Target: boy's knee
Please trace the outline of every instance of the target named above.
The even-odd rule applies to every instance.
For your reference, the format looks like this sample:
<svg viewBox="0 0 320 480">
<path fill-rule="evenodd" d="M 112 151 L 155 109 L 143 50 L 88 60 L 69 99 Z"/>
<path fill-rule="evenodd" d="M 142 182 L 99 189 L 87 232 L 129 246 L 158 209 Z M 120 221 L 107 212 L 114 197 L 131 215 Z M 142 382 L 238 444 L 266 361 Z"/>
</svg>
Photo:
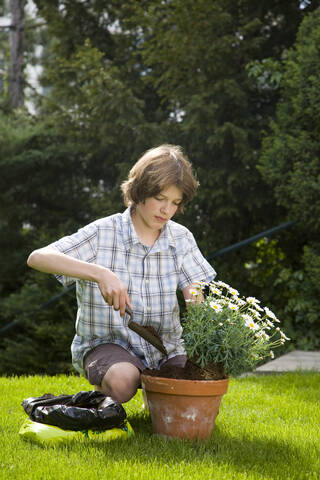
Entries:
<svg viewBox="0 0 320 480">
<path fill-rule="evenodd" d="M 110 389 L 111 395 L 110 395 L 116 402 L 120 403 L 124 403 L 128 401 L 135 395 L 137 391 L 137 387 L 133 386 L 127 386 L 129 385 L 123 386 L 119 386 L 117 385 Z"/>
<path fill-rule="evenodd" d="M 110 396 L 119 403 L 124 403 L 130 400 L 136 393 L 138 387 L 140 383 L 140 373 L 138 369 L 130 364 L 127 366 L 121 366 L 113 365 L 108 371 L 104 377 L 102 382 L 101 387 L 102 392 Z"/>
</svg>

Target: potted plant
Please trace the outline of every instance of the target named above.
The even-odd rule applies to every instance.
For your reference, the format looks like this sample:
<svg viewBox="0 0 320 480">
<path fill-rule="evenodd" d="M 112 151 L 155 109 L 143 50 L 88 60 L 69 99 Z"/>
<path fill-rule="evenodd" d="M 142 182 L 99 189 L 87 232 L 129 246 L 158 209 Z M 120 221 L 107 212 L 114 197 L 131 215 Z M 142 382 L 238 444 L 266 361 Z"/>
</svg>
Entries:
<svg viewBox="0 0 320 480">
<path fill-rule="evenodd" d="M 222 281 L 213 281 L 208 284 L 202 283 L 192 291 L 193 298 L 189 304 L 183 319 L 183 339 L 188 358 L 185 369 L 174 368 L 157 371 L 145 371 L 142 375 L 142 386 L 146 395 L 150 410 L 154 433 L 164 436 L 186 438 L 208 438 L 211 434 L 222 397 L 227 391 L 230 376 L 235 376 L 253 370 L 262 359 L 274 357 L 273 349 L 282 345 L 289 339 L 281 330 L 276 315 L 267 307 L 262 307 L 260 301 L 253 297 L 241 298 L 239 292 Z M 196 301 L 200 294 L 204 297 L 202 302 Z"/>
</svg>

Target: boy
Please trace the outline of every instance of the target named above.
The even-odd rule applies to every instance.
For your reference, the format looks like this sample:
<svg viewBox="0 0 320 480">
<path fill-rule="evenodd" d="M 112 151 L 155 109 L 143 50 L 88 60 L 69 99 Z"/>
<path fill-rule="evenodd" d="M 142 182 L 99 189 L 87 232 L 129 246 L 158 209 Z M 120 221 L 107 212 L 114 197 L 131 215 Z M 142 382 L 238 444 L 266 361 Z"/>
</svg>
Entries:
<svg viewBox="0 0 320 480">
<path fill-rule="evenodd" d="M 190 288 L 199 281 L 209 282 L 214 278 L 215 272 L 201 254 L 191 233 L 184 227 L 171 220 L 177 210 L 181 211 L 194 195 L 198 186 L 189 162 L 185 157 L 180 147 L 171 145 L 162 145 L 146 152 L 132 168 L 127 179 L 121 186 L 127 209 L 123 212 L 92 222 L 74 234 L 63 238 L 48 246 L 33 252 L 28 259 L 28 265 L 40 271 L 54 274 L 65 287 L 76 279 L 78 310 L 76 324 L 76 333 L 71 347 L 74 367 L 98 390 L 122 404 L 134 396 L 140 384 L 140 375 L 144 368 L 159 368 L 164 365 L 184 366 L 186 358 L 181 337 L 182 330 L 179 318 L 179 310 L 176 292 L 179 287 L 187 301 L 191 298 Z M 128 328 L 128 320 L 125 310 L 127 306 L 133 311 L 135 321 L 143 325 L 150 325 L 158 332 L 169 354 L 166 358 L 150 344 Z"/>
</svg>

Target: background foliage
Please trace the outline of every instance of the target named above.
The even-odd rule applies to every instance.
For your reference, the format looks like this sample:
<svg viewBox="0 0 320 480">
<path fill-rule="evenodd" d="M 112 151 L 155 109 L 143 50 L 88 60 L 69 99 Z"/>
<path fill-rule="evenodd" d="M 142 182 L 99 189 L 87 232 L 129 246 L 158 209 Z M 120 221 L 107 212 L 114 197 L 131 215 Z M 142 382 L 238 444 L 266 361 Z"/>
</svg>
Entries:
<svg viewBox="0 0 320 480">
<path fill-rule="evenodd" d="M 119 186 L 131 166 L 146 149 L 164 142 L 181 144 L 194 165 L 201 185 L 197 197 L 178 220 L 192 230 L 204 254 L 210 257 L 215 251 L 288 220 L 296 220 L 294 228 L 213 260 L 219 278 L 239 289 L 243 295 L 254 295 L 270 305 L 285 324 L 286 333 L 293 339 L 292 348 L 319 348 L 320 337 L 317 329 L 320 256 L 319 241 L 319 110 L 319 14 L 317 0 L 300 9 L 298 1 L 198 1 L 186 0 L 121 2 L 37 0 L 38 16 L 47 24 L 36 33 L 34 29 L 27 36 L 28 52 L 27 61 L 33 61 L 32 45 L 39 41 L 44 49 L 41 58 L 43 95 L 32 96 L 35 113 L 8 110 L 4 84 L 0 114 L 0 267 L 0 329 L 62 291 L 55 279 L 27 270 L 26 259 L 30 251 L 76 229 L 94 219 L 123 209 Z M 69 371 L 70 363 L 69 350 L 74 328 L 75 299 L 70 293 L 47 308 L 32 314 L 0 337 L 0 373 Z"/>
</svg>

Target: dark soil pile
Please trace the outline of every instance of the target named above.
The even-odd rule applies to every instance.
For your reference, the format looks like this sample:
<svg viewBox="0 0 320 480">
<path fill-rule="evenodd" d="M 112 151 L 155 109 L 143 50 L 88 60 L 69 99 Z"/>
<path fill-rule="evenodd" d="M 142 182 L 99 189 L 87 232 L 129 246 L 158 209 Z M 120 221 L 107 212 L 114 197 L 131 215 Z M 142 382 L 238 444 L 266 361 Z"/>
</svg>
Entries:
<svg viewBox="0 0 320 480">
<path fill-rule="evenodd" d="M 202 368 L 194 362 L 188 359 L 185 367 L 165 366 L 158 370 L 156 369 L 146 369 L 141 373 L 157 377 L 178 379 L 195 380 L 219 380 L 227 378 L 222 365 L 217 364 L 213 364 Z"/>
</svg>

